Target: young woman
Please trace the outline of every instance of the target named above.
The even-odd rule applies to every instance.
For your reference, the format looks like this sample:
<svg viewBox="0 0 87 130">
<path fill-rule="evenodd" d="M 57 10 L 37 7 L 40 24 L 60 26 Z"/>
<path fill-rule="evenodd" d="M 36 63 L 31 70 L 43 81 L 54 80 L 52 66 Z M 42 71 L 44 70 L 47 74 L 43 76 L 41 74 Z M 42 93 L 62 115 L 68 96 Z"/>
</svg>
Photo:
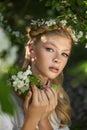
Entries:
<svg viewBox="0 0 87 130">
<path fill-rule="evenodd" d="M 11 123 L 6 123 L 9 124 L 10 128 L 8 129 L 5 127 L 1 127 L 4 128 L 3 130 L 69 130 L 68 126 L 70 122 L 71 109 L 70 104 L 69 98 L 68 96 L 62 87 L 63 71 L 64 68 L 69 58 L 72 46 L 74 42 L 74 40 L 72 30 L 62 25 L 56 21 L 51 21 L 51 25 L 50 23 L 49 25 L 50 21 L 45 22 L 43 21 L 39 21 L 37 22 L 33 21 L 30 26 L 28 30 L 29 41 L 26 47 L 25 59 L 23 67 L 25 67 L 26 68 L 30 63 L 32 74 L 39 78 L 43 87 L 41 88 L 43 89 L 39 89 L 34 85 L 36 84 L 31 84 L 32 91 L 29 91 L 25 99 L 24 103 L 17 97 L 17 102 L 22 104 L 21 105 L 19 104 L 17 109 L 15 121 L 14 122 L 12 118 L 6 121 Z M 52 86 L 54 83 L 57 87 L 55 90 Z M 24 106 L 24 112 L 23 109 L 22 103 L 25 105 Z M 3 116 L 0 117 L 2 118 L 4 122 Z"/>
</svg>

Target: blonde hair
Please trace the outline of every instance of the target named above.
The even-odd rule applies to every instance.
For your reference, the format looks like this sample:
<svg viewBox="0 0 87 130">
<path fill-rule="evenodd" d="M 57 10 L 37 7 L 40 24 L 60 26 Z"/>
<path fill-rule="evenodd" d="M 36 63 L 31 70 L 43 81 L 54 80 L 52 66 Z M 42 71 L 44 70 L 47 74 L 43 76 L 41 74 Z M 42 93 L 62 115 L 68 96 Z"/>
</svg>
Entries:
<svg viewBox="0 0 87 130">
<path fill-rule="evenodd" d="M 71 113 L 72 109 L 71 109 L 69 97 L 62 87 L 63 77 L 63 73 L 61 73 L 56 79 L 52 80 L 52 84 L 53 83 L 58 85 L 58 104 L 54 112 L 51 114 L 52 116 L 49 117 L 52 122 L 52 118 L 50 117 L 53 117 L 55 121 L 53 121 L 54 123 L 59 124 L 60 127 L 64 127 L 66 125 L 70 122 Z M 45 34 L 45 35 L 54 34 L 59 35 L 57 36 L 62 36 L 68 38 L 71 42 L 71 46 L 75 41 L 75 40 L 73 36 L 73 31 L 69 28 L 65 26 L 58 22 L 55 23 L 57 24 L 50 26 L 52 27 L 50 27 L 45 24 L 39 26 L 37 25 L 31 25 L 27 28 L 29 41 L 28 40 L 28 44 L 30 44 L 32 40 L 36 43 L 35 44 L 40 40 L 41 36 Z M 25 59 L 23 66 L 23 67 L 27 67 L 30 62 L 29 59 Z M 56 120 L 55 115 L 54 113 L 56 113 L 58 119 L 59 117 L 60 121 Z M 63 96 L 62 98 L 59 96 L 60 92 Z"/>
</svg>

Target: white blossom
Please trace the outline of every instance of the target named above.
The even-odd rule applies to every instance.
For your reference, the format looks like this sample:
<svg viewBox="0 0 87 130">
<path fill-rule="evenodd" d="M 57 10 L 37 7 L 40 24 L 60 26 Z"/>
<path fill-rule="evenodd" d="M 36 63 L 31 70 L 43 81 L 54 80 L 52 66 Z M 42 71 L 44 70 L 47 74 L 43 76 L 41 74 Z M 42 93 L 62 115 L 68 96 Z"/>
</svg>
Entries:
<svg viewBox="0 0 87 130">
<path fill-rule="evenodd" d="M 9 32 L 13 31 L 12 30 L 10 26 L 7 26 L 6 30 Z"/>
<path fill-rule="evenodd" d="M 73 19 L 76 20 L 77 19 L 76 14 Z"/>
<path fill-rule="evenodd" d="M 50 20 L 45 22 L 45 23 L 48 27 L 56 24 L 56 21 L 53 19 Z"/>
<path fill-rule="evenodd" d="M 61 20 L 60 23 L 63 23 L 61 24 L 66 25 L 67 23 L 67 21 L 65 20 Z"/>
<path fill-rule="evenodd" d="M 78 41 L 78 39 L 76 36 L 76 33 L 74 29 L 72 35 L 73 40 L 74 39 L 76 45 Z"/>
<path fill-rule="evenodd" d="M 73 15 L 71 13 L 67 15 L 70 17 Z"/>
<path fill-rule="evenodd" d="M 4 31 L 0 26 L 0 53 L 2 53 L 4 51 L 8 50 L 10 48 L 11 44 L 11 43 Z"/>
<path fill-rule="evenodd" d="M 24 72 L 23 75 L 23 79 L 24 81 L 27 77 L 28 76 L 26 72 Z"/>
<path fill-rule="evenodd" d="M 11 33 L 17 37 L 19 37 L 20 33 L 18 31 L 14 31 Z"/>
<path fill-rule="evenodd" d="M 18 82 L 18 87 L 20 90 L 23 86 L 24 88 L 24 81 L 20 80 Z"/>
<path fill-rule="evenodd" d="M 40 22 L 40 20 L 37 20 L 37 24 L 39 27 L 44 24 L 45 24 L 45 22 L 42 18 Z"/>
<path fill-rule="evenodd" d="M 19 79 L 23 79 L 23 72 L 21 71 L 19 71 L 17 75 L 17 76 Z"/>
<path fill-rule="evenodd" d="M 16 77 L 14 81 L 13 82 L 13 87 L 18 87 L 18 84 L 20 80 Z"/>
<path fill-rule="evenodd" d="M 85 38 L 87 39 L 87 34 L 86 32 Z"/>
<path fill-rule="evenodd" d="M 29 84 L 29 78 L 26 78 L 25 81 L 26 84 Z"/>
<path fill-rule="evenodd" d="M 42 19 L 40 20 L 39 18 L 38 20 L 34 21 L 36 20 L 31 20 L 31 25 L 38 25 L 40 28 L 40 26 L 45 24 L 45 25 L 49 26 L 48 27 L 56 24 L 56 23 L 55 19 L 51 19 L 48 21 L 46 21 Z"/>
<path fill-rule="evenodd" d="M 60 1 L 65 4 L 66 3 L 68 2 L 65 0 Z"/>
<path fill-rule="evenodd" d="M 29 89 L 29 81 L 30 83 L 29 77 L 32 73 L 30 69 L 31 69 L 29 65 L 27 69 L 28 70 L 22 71 L 20 71 L 16 74 L 18 75 L 12 75 L 11 80 L 12 78 L 12 85 L 14 88 L 16 92 L 17 90 L 19 94 L 23 93 Z"/>
<path fill-rule="evenodd" d="M 81 31 L 80 30 L 77 36 L 78 40 L 79 39 L 83 36 L 83 32 Z"/>
<path fill-rule="evenodd" d="M 0 12 L 0 22 L 2 22 L 4 18 L 4 17 Z"/>
<path fill-rule="evenodd" d="M 37 21 L 32 19 L 31 21 L 31 25 L 36 25 L 37 23 Z"/>
<path fill-rule="evenodd" d="M 17 46 L 12 46 L 14 47 L 9 48 L 9 52 L 6 57 L 6 61 L 9 65 L 9 66 L 13 65 L 17 58 L 17 50 L 18 50 Z"/>
<path fill-rule="evenodd" d="M 7 73 L 9 69 L 9 67 L 11 67 L 13 65 L 17 58 L 17 53 L 18 47 L 16 46 L 12 46 L 10 41 L 3 29 L 0 27 L 0 72 L 3 73 Z M 5 52 L 5 54 L 3 53 Z M 4 54 L 4 57 L 3 55 Z"/>
<path fill-rule="evenodd" d="M 30 66 L 27 67 L 29 68 L 25 71 L 26 75 L 32 74 L 31 69 L 30 71 Z"/>
<path fill-rule="evenodd" d="M 16 75 L 12 75 L 11 79 L 12 77 L 12 80 L 14 80 L 16 79 Z"/>
<path fill-rule="evenodd" d="M 86 42 L 85 48 L 87 48 L 87 44 Z"/>
</svg>

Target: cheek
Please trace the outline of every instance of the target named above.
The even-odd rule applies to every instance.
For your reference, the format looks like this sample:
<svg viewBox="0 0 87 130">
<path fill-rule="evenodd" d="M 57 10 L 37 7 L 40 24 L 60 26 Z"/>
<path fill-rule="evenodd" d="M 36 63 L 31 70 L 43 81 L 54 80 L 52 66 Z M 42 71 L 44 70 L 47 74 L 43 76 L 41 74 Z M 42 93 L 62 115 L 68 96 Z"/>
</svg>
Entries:
<svg viewBox="0 0 87 130">
<path fill-rule="evenodd" d="M 45 61 L 47 57 L 46 52 L 42 49 L 36 50 L 36 54 L 35 52 L 36 57 L 38 60 L 39 61 L 45 62 L 43 61 Z"/>
<path fill-rule="evenodd" d="M 68 59 L 64 59 L 62 63 L 62 64 L 63 69 L 66 65 L 68 61 Z"/>
<path fill-rule="evenodd" d="M 40 52 L 38 53 L 36 53 L 36 64 L 41 64 L 39 65 L 44 64 L 41 62 L 44 62 L 45 58 Z"/>
</svg>

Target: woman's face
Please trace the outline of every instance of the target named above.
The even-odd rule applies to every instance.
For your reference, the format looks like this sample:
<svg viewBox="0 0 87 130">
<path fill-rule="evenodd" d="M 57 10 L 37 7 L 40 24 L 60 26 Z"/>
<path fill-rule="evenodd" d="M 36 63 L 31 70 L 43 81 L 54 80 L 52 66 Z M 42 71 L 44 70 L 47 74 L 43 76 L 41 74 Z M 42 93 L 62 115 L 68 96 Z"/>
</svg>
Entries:
<svg viewBox="0 0 87 130">
<path fill-rule="evenodd" d="M 33 50 L 34 56 L 35 54 L 36 59 L 32 65 L 32 72 L 36 75 L 40 75 L 47 79 L 53 79 L 55 78 L 61 73 L 65 66 L 68 60 L 70 54 L 71 48 L 71 44 L 69 39 L 65 37 L 54 35 L 49 35 L 45 36 L 45 35 L 41 37 L 41 41 L 38 44 L 34 45 Z"/>
</svg>

